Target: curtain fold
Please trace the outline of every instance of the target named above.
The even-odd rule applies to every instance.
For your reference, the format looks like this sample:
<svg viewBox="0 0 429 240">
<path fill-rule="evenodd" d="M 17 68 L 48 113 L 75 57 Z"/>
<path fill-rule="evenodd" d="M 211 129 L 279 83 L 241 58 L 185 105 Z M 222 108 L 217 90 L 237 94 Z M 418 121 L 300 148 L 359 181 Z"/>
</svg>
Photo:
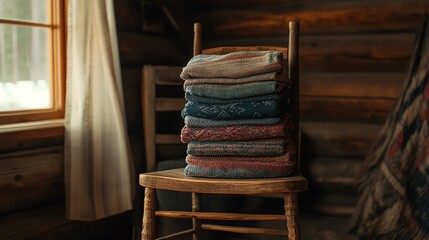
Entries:
<svg viewBox="0 0 429 240">
<path fill-rule="evenodd" d="M 65 176 L 66 198 L 66 214 L 69 219 L 89 221 L 103 218 L 132 209 L 134 173 L 132 158 L 127 135 L 122 88 L 115 20 L 114 15 L 113 0 L 69 0 L 68 13 L 67 75 L 67 86 L 65 122 Z"/>
</svg>

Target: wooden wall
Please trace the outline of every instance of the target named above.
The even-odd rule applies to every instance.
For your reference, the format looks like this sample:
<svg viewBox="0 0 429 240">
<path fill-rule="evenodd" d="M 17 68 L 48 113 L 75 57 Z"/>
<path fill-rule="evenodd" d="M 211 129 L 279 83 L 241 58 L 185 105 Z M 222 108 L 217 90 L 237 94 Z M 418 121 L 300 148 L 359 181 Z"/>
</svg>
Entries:
<svg viewBox="0 0 429 240">
<path fill-rule="evenodd" d="M 4 131 L 0 128 L 0 239 L 131 239 L 132 229 L 136 216 L 129 212 L 95 222 L 85 222 L 69 221 L 64 218 L 64 189 L 63 140 L 64 128 L 60 122 L 53 127 L 42 126 L 40 130 L 29 130 L 25 128 L 11 133 Z M 140 91 L 141 75 L 140 71 L 143 64 L 173 65 L 183 65 L 185 61 L 185 52 L 176 38 L 167 20 L 162 18 L 149 24 L 144 21 L 139 0 L 115 0 L 115 7 L 123 82 L 128 128 L 132 146 L 134 158 L 139 172 L 144 163 L 143 154 L 141 107 Z"/>
<path fill-rule="evenodd" d="M 297 19 L 301 22 L 300 46 L 301 80 L 301 122 L 304 133 L 303 152 L 303 172 L 311 181 L 305 201 L 304 210 L 311 209 L 318 213 L 348 217 L 353 210 L 356 200 L 355 184 L 363 161 L 385 120 L 401 91 L 408 67 L 416 33 L 422 23 L 424 12 L 429 10 L 429 2 L 416 0 L 351 0 L 347 1 L 333 0 L 310 0 L 306 1 L 272 0 L 263 1 L 251 0 L 212 0 L 202 1 L 192 0 L 192 8 L 197 20 L 203 24 L 204 48 L 226 45 L 274 45 L 287 46 L 288 20 Z"/>
<path fill-rule="evenodd" d="M 126 115 L 127 119 L 128 133 L 136 169 L 136 178 L 141 173 L 145 171 L 145 160 L 144 153 L 142 108 L 141 95 L 142 67 L 146 64 L 154 65 L 177 66 L 183 66 L 190 55 L 191 51 L 188 46 L 184 43 L 179 32 L 171 24 L 160 4 L 155 1 L 121 0 L 115 0 L 115 9 L 122 76 Z M 137 194 L 133 216 L 133 231 L 134 239 L 138 239 L 140 235 L 141 227 L 143 195 L 143 190 L 138 184 L 138 179 L 136 179 L 135 184 Z M 142 2 L 146 2 L 150 5 L 142 5 Z M 190 23 L 188 31 L 192 29 Z M 181 8 L 184 9 L 182 4 Z"/>
</svg>

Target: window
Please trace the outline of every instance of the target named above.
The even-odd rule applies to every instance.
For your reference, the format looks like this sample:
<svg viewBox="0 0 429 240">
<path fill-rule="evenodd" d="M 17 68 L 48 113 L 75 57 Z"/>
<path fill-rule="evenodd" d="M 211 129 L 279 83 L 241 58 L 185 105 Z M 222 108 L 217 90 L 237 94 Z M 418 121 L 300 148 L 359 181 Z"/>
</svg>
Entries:
<svg viewBox="0 0 429 240">
<path fill-rule="evenodd" d="M 65 74 L 65 0 L 0 0 L 0 124 L 62 118 L 64 114 Z"/>
</svg>

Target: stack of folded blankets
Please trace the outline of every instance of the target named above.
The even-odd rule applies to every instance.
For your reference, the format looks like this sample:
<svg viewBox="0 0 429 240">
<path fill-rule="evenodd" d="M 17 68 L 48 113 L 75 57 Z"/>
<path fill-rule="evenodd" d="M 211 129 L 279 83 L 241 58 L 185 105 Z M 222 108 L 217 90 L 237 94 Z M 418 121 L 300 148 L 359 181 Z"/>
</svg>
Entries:
<svg viewBox="0 0 429 240">
<path fill-rule="evenodd" d="M 180 75 L 184 82 L 185 97 L 187 101 L 182 113 L 185 123 L 181 133 L 181 139 L 183 143 L 187 143 L 187 151 L 185 176 L 231 178 L 255 178 L 288 176 L 293 172 L 295 165 L 294 157 L 295 148 L 289 132 L 293 126 L 288 110 L 288 106 L 290 86 L 282 59 L 282 53 L 277 51 L 242 51 L 223 55 L 197 55 L 191 59 Z"/>
</svg>

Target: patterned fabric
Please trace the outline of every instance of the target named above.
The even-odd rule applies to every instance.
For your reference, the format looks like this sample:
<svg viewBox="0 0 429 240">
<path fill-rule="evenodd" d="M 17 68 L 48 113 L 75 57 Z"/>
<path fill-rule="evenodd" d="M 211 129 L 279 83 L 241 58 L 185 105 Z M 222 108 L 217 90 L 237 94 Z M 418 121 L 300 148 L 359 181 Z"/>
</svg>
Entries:
<svg viewBox="0 0 429 240">
<path fill-rule="evenodd" d="M 190 116 L 186 116 L 184 121 L 187 127 L 217 127 L 230 126 L 253 125 L 271 125 L 276 124 L 281 122 L 283 120 L 279 117 L 271 118 L 262 118 L 248 119 L 226 120 L 213 120 L 201 118 L 198 118 Z"/>
<path fill-rule="evenodd" d="M 225 169 L 225 168 L 202 167 L 189 164 L 185 167 L 184 172 L 185 176 L 198 177 L 223 178 L 258 178 L 279 177 L 290 176 L 294 172 L 294 168 L 286 168 L 282 167 L 270 170 L 265 169 L 249 168 L 237 168 L 237 167 Z"/>
<path fill-rule="evenodd" d="M 241 126 L 215 127 L 213 128 L 189 128 L 186 126 L 182 128 L 181 135 L 181 140 L 183 143 L 187 143 L 191 141 L 202 141 L 206 142 L 211 141 L 232 141 L 253 140 L 270 138 L 281 137 L 285 137 L 285 128 L 286 124 L 280 122 L 280 124 L 265 126 L 267 125 Z"/>
<path fill-rule="evenodd" d="M 285 154 L 278 156 L 244 157 L 230 156 L 226 157 L 220 156 L 202 156 L 188 155 L 185 160 L 188 164 L 187 170 L 185 167 L 185 175 L 189 176 L 212 177 L 246 178 L 253 177 L 273 177 L 286 176 L 292 173 L 295 166 L 293 145 L 289 144 L 288 149 Z"/>
<path fill-rule="evenodd" d="M 193 85 L 202 84 L 239 84 L 252 82 L 271 81 L 281 81 L 287 84 L 291 84 L 287 76 L 286 68 L 284 67 L 282 62 L 282 68 L 280 72 L 277 71 L 254 75 L 244 77 L 240 78 L 223 78 L 219 77 L 207 78 L 194 78 L 185 80 L 183 86 L 185 90 L 189 86 Z"/>
<path fill-rule="evenodd" d="M 364 171 L 365 175 L 360 179 L 358 187 L 360 194 L 358 205 L 353 217 L 352 231 L 358 234 L 359 239 L 394 239 L 409 240 L 429 239 L 429 113 L 429 28 L 427 20 L 418 41 L 414 55 L 409 76 L 404 86 L 404 90 L 399 99 L 394 111 L 390 116 L 383 128 L 376 144 L 365 162 Z"/>
<path fill-rule="evenodd" d="M 192 95 L 220 99 L 238 99 L 257 96 L 271 94 L 280 92 L 285 86 L 285 84 L 280 82 L 274 81 L 264 81 L 262 82 L 257 82 L 238 84 L 231 85 L 211 84 L 206 84 L 194 85 L 186 87 L 185 92 Z"/>
<path fill-rule="evenodd" d="M 183 118 L 190 116 L 209 119 L 221 120 L 238 119 L 261 118 L 265 118 L 274 117 L 278 116 L 280 112 L 279 105 L 279 101 L 266 100 L 268 101 L 241 102 L 232 103 L 228 104 L 209 104 L 190 102 L 187 103 L 181 113 Z"/>
<path fill-rule="evenodd" d="M 262 101 L 271 100 L 276 101 L 280 101 L 285 97 L 287 96 L 289 91 L 281 91 L 283 92 L 271 94 L 258 96 L 254 96 L 238 99 L 240 100 L 234 99 L 223 99 L 204 97 L 188 94 L 190 93 L 185 93 L 185 99 L 190 102 L 200 103 L 213 104 L 226 104 L 235 103 L 239 101 L 242 102 L 249 102 Z"/>
<path fill-rule="evenodd" d="M 188 143 L 187 148 L 187 154 L 197 155 L 216 156 L 225 156 L 223 155 L 232 156 L 263 156 L 282 155 L 285 151 L 285 140 L 282 138 L 275 138 L 271 139 L 248 141 L 239 141 L 217 142 L 204 142 L 192 141 Z"/>
<path fill-rule="evenodd" d="M 280 62 L 283 56 L 281 52 L 275 51 L 243 51 L 222 55 L 209 55 L 201 54 L 193 57 L 184 68 L 180 76 L 182 79 L 201 78 L 238 78 L 271 72 L 280 72 L 282 69 Z"/>
</svg>

